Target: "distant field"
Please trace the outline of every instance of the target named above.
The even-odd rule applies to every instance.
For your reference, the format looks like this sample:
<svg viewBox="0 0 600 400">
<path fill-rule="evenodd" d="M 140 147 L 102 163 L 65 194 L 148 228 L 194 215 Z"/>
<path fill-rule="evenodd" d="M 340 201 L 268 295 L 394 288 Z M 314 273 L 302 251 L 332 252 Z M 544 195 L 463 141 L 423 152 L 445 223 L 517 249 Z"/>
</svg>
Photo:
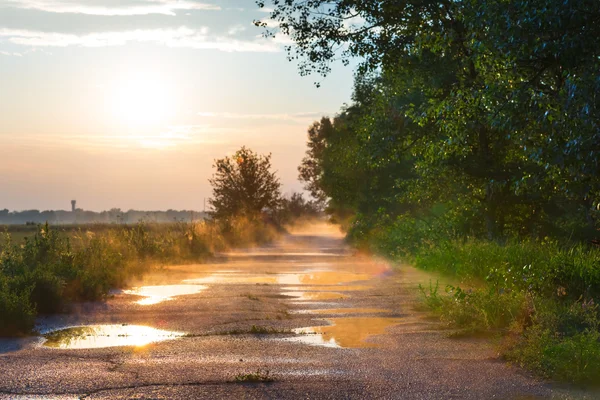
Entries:
<svg viewBox="0 0 600 400">
<path fill-rule="evenodd" d="M 79 224 L 57 225 L 50 224 L 50 227 L 54 230 L 62 232 L 72 237 L 89 232 L 98 233 L 104 233 L 110 230 L 126 227 L 132 225 L 111 223 L 111 224 L 96 223 L 92 224 Z M 9 233 L 12 239 L 13 243 L 19 243 L 24 242 L 25 238 L 34 236 L 38 229 L 38 225 L 0 225 L 0 231 L 3 235 L 0 235 L 0 246 L 6 242 L 6 237 L 5 233 Z M 164 224 L 165 227 L 171 226 L 176 224 Z"/>
</svg>

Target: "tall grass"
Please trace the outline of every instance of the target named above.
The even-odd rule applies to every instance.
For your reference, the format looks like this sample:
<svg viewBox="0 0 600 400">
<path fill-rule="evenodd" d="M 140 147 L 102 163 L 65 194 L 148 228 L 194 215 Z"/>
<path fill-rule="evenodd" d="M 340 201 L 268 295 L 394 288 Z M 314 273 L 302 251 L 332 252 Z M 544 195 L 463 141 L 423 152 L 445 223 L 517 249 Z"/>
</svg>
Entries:
<svg viewBox="0 0 600 400">
<path fill-rule="evenodd" d="M 195 223 L 151 224 L 143 223 L 133 226 L 108 227 L 102 224 L 96 231 L 92 225 L 79 230 L 54 228 L 48 225 L 38 226 L 36 230 L 22 240 L 15 241 L 7 231 L 0 245 L 0 336 L 26 334 L 32 330 L 37 313 L 60 312 L 71 302 L 103 299 L 111 288 L 121 287 L 132 277 L 141 275 L 156 265 L 203 261 L 216 251 L 222 251 L 230 247 L 251 245 L 273 239 L 278 232 L 275 228 L 258 220 L 243 218 L 233 218 L 228 221 L 214 222 L 206 221 Z"/>
<path fill-rule="evenodd" d="M 349 235 L 361 245 L 392 258 L 412 262 L 417 268 L 444 273 L 461 281 L 461 285 L 442 288 L 433 283 L 421 289 L 425 304 L 459 334 L 492 333 L 502 336 L 502 351 L 505 357 L 546 377 L 562 381 L 590 384 L 600 384 L 600 312 L 597 303 L 600 298 L 600 249 L 582 244 L 571 244 L 548 240 L 507 240 L 499 242 L 468 238 L 460 238 L 435 221 L 418 221 L 408 218 L 401 218 L 393 224 L 385 224 L 357 233 L 356 225 Z"/>
</svg>

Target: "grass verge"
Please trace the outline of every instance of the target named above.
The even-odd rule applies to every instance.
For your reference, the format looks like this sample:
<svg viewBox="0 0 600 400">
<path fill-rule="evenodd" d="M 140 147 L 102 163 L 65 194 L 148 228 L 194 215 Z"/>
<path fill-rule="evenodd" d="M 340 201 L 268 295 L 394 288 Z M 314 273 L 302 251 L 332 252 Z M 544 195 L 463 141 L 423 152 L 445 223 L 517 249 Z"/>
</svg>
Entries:
<svg viewBox="0 0 600 400">
<path fill-rule="evenodd" d="M 508 359 L 549 379 L 586 385 L 598 385 L 600 381 L 600 313 L 596 302 L 600 289 L 600 253 L 597 249 L 580 246 L 565 248 L 555 243 L 532 243 L 528 242 L 500 244 L 481 241 L 449 242 L 439 246 L 418 249 L 413 260 L 418 268 L 443 272 L 462 278 L 466 286 L 475 286 L 472 290 L 450 285 L 441 290 L 437 284 L 430 283 L 428 287 L 420 286 L 424 303 L 448 325 L 456 329 L 461 334 L 492 333 L 502 337 L 502 354 Z M 476 285 L 468 285 L 475 280 Z"/>
</svg>

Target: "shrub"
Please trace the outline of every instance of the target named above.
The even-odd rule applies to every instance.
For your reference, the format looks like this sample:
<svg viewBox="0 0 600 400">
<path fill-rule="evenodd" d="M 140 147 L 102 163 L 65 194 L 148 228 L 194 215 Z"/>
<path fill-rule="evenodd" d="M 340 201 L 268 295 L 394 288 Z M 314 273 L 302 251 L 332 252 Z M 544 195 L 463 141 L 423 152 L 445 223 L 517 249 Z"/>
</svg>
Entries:
<svg viewBox="0 0 600 400">
<path fill-rule="evenodd" d="M 28 332 L 33 328 L 35 319 L 35 309 L 29 300 L 31 288 L 26 288 L 19 291 L 11 288 L 7 278 L 0 274 L 0 335 L 12 335 L 16 333 L 21 333 Z"/>
<path fill-rule="evenodd" d="M 232 246 L 241 246 L 264 242 L 274 238 L 277 233 L 276 229 L 260 220 L 240 217 L 218 222 L 204 221 L 197 223 L 154 224 L 142 223 L 132 226 L 120 226 L 114 227 L 100 226 L 95 230 L 72 230 L 71 234 L 48 225 L 39 226 L 33 236 L 24 239 L 22 243 L 14 244 L 10 235 L 6 233 L 0 248 L 0 335 L 19 334 L 27 333 L 32 329 L 36 313 L 49 313 L 62 311 L 68 303 L 84 300 L 96 300 L 104 298 L 111 288 L 122 286 L 133 276 L 139 276 L 155 265 L 169 263 L 200 262 L 216 250 L 223 250 Z"/>
</svg>

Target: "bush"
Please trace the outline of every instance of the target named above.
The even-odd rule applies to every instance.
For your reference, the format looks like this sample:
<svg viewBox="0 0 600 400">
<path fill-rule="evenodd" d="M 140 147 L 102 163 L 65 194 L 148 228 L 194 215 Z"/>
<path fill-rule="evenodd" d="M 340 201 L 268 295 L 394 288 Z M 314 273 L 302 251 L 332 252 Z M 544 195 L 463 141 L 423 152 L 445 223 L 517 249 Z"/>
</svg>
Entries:
<svg viewBox="0 0 600 400">
<path fill-rule="evenodd" d="M 32 237 L 25 238 L 23 243 L 15 244 L 7 233 L 0 247 L 0 335 L 19 335 L 31 332 L 36 313 L 50 313 L 63 311 L 66 305 L 75 301 L 103 299 L 111 288 L 124 286 L 131 277 L 139 276 L 157 264 L 193 262 L 199 262 L 211 255 L 213 251 L 264 242 L 273 239 L 278 232 L 274 227 L 260 220 L 241 217 L 218 222 L 204 221 L 196 223 L 154 224 L 141 223 L 134 226 L 107 227 L 101 225 L 96 232 L 92 230 L 67 232 L 45 225 L 39 227 Z"/>
<path fill-rule="evenodd" d="M 442 291 L 437 284 L 420 287 L 424 304 L 440 317 L 442 321 L 462 334 L 492 332 L 503 336 L 503 352 L 508 358 L 549 378 L 575 383 L 594 383 L 600 376 L 600 320 L 598 307 L 594 304 L 600 297 L 600 249 L 579 243 L 573 244 L 546 239 L 505 239 L 501 241 L 492 241 L 461 236 L 451 229 L 457 223 L 441 212 L 440 217 L 431 216 L 420 219 L 405 214 L 392 221 L 383 214 L 371 221 L 358 214 L 348 236 L 353 243 L 391 258 L 413 263 L 416 267 L 449 275 L 460 282 L 460 286 L 448 286 Z"/>
<path fill-rule="evenodd" d="M 11 335 L 18 333 L 28 332 L 33 328 L 35 320 L 35 309 L 29 300 L 31 288 L 27 288 L 19 291 L 17 291 L 10 287 L 8 279 L 0 274 L 0 336 Z"/>
<path fill-rule="evenodd" d="M 530 327 L 524 331 L 519 341 L 508 349 L 506 354 L 508 358 L 549 378 L 574 383 L 598 385 L 598 377 L 600 377 L 600 338 L 598 312 L 597 308 L 588 304 L 577 302 L 569 307 L 546 304 L 546 309 L 541 310 L 536 322 Z"/>
<path fill-rule="evenodd" d="M 436 247 L 421 247 L 416 253 L 414 259 L 418 267 L 451 274 L 471 283 L 472 289 L 448 286 L 444 295 L 430 285 L 429 294 L 422 288 L 425 304 L 436 313 L 449 325 L 465 332 L 497 332 L 505 334 L 504 349 L 508 358 L 549 378 L 576 383 L 596 383 L 600 374 L 600 320 L 598 307 L 594 301 L 600 288 L 599 269 L 599 251 L 581 246 L 561 247 L 551 242 L 528 242 L 499 244 L 493 242 L 468 240 L 463 242 L 447 240 Z"/>
</svg>

